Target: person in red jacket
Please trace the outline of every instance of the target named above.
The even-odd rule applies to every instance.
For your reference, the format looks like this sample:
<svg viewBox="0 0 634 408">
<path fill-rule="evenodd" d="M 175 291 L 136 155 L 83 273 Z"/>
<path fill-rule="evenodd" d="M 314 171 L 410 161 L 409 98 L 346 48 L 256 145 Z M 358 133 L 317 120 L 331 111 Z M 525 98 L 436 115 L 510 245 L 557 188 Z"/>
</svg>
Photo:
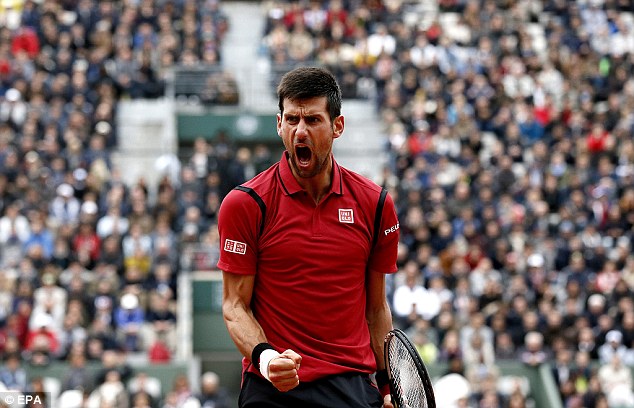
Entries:
<svg viewBox="0 0 634 408">
<path fill-rule="evenodd" d="M 613 147 L 614 141 L 612 136 L 605 128 L 602 123 L 596 122 L 592 125 L 591 132 L 587 135 L 586 140 L 588 151 L 595 154 L 603 152 Z"/>
<path fill-rule="evenodd" d="M 101 248 L 101 240 L 96 233 L 95 228 L 91 223 L 85 222 L 81 222 L 77 233 L 73 239 L 73 249 L 82 264 L 86 266 L 92 266 L 99 259 Z"/>
<path fill-rule="evenodd" d="M 40 43 L 37 34 L 33 28 L 23 26 L 18 29 L 11 42 L 11 51 L 14 56 L 24 51 L 32 60 L 40 53 Z"/>
<path fill-rule="evenodd" d="M 53 327 L 53 319 L 49 314 L 41 313 L 33 317 L 32 329 L 27 334 L 25 345 L 25 350 L 34 353 L 43 353 L 49 355 L 53 355 L 57 353 L 59 349 L 59 341 Z"/>
</svg>

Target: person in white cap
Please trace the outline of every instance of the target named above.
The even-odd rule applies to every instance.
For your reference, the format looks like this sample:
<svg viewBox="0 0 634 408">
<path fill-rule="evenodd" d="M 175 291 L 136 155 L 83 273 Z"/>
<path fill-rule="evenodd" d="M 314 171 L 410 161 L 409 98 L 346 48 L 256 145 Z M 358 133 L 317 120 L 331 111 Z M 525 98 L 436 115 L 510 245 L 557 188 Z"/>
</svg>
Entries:
<svg viewBox="0 0 634 408">
<path fill-rule="evenodd" d="M 139 336 L 140 330 L 145 321 L 145 314 L 144 309 L 140 306 L 138 296 L 132 293 L 125 293 L 120 300 L 120 306 L 115 310 L 114 319 L 117 329 L 117 335 L 123 346 L 127 351 L 138 351 L 140 345 L 139 340 Z"/>
<path fill-rule="evenodd" d="M 73 187 L 67 183 L 61 183 L 56 190 L 56 197 L 51 201 L 49 210 L 52 219 L 59 225 L 75 225 L 78 221 L 81 207 L 81 203 L 74 195 L 75 192 Z"/>
<path fill-rule="evenodd" d="M 0 98 L 0 122 L 7 122 L 15 124 L 13 125 L 21 126 L 25 121 L 28 109 L 27 103 L 23 100 L 21 92 L 15 88 L 10 88 L 4 94 L 3 98 Z"/>
<path fill-rule="evenodd" d="M 626 358 L 628 351 L 627 347 L 622 343 L 622 333 L 618 330 L 611 330 L 606 334 L 605 343 L 600 346 L 598 351 L 599 355 L 599 359 L 600 363 L 605 364 L 611 362 L 614 355 L 618 355 L 622 361 Z"/>
</svg>

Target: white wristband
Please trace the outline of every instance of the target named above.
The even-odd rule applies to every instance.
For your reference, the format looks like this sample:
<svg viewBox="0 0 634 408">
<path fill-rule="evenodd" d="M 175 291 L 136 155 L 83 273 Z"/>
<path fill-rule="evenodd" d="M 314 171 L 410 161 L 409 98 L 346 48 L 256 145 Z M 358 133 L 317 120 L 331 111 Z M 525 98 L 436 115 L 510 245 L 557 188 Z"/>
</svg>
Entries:
<svg viewBox="0 0 634 408">
<path fill-rule="evenodd" d="M 259 363 L 259 371 L 266 379 L 270 381 L 269 377 L 268 368 L 270 361 L 274 358 L 280 355 L 276 350 L 270 349 L 266 349 L 260 354 Z"/>
</svg>

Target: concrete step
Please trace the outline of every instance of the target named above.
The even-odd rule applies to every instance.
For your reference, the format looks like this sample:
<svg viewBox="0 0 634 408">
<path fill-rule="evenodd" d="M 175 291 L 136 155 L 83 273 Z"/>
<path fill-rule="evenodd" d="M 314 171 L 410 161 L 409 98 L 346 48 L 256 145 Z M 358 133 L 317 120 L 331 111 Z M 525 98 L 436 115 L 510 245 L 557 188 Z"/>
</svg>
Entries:
<svg viewBox="0 0 634 408">
<path fill-rule="evenodd" d="M 227 15 L 230 22 L 230 28 L 223 42 L 223 66 L 235 76 L 239 85 L 241 101 L 240 105 L 252 111 L 265 111 L 276 110 L 277 103 L 269 82 L 270 72 L 270 65 L 267 57 L 262 55 L 260 51 L 265 25 L 265 8 L 258 2 L 239 1 L 241 2 L 224 2 L 222 8 Z"/>
<path fill-rule="evenodd" d="M 384 153 L 385 140 L 382 123 L 375 110 L 374 102 L 366 100 L 346 100 L 343 102 L 342 113 L 346 120 L 346 126 L 343 136 L 336 141 L 333 149 L 339 163 L 350 169 L 376 181 L 387 159 Z"/>
</svg>

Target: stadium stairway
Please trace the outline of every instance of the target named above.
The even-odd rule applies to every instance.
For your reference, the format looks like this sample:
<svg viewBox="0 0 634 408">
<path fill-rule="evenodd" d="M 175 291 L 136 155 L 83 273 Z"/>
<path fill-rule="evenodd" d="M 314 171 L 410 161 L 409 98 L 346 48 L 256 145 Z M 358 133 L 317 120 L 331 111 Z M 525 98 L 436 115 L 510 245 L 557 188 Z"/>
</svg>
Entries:
<svg viewBox="0 0 634 408">
<path fill-rule="evenodd" d="M 383 133 L 383 126 L 372 102 L 364 100 L 345 100 L 342 109 L 346 122 L 343 136 L 336 140 L 334 146 L 335 156 L 340 164 L 378 182 L 384 165 L 388 161 L 385 147 L 386 139 Z"/>
</svg>

